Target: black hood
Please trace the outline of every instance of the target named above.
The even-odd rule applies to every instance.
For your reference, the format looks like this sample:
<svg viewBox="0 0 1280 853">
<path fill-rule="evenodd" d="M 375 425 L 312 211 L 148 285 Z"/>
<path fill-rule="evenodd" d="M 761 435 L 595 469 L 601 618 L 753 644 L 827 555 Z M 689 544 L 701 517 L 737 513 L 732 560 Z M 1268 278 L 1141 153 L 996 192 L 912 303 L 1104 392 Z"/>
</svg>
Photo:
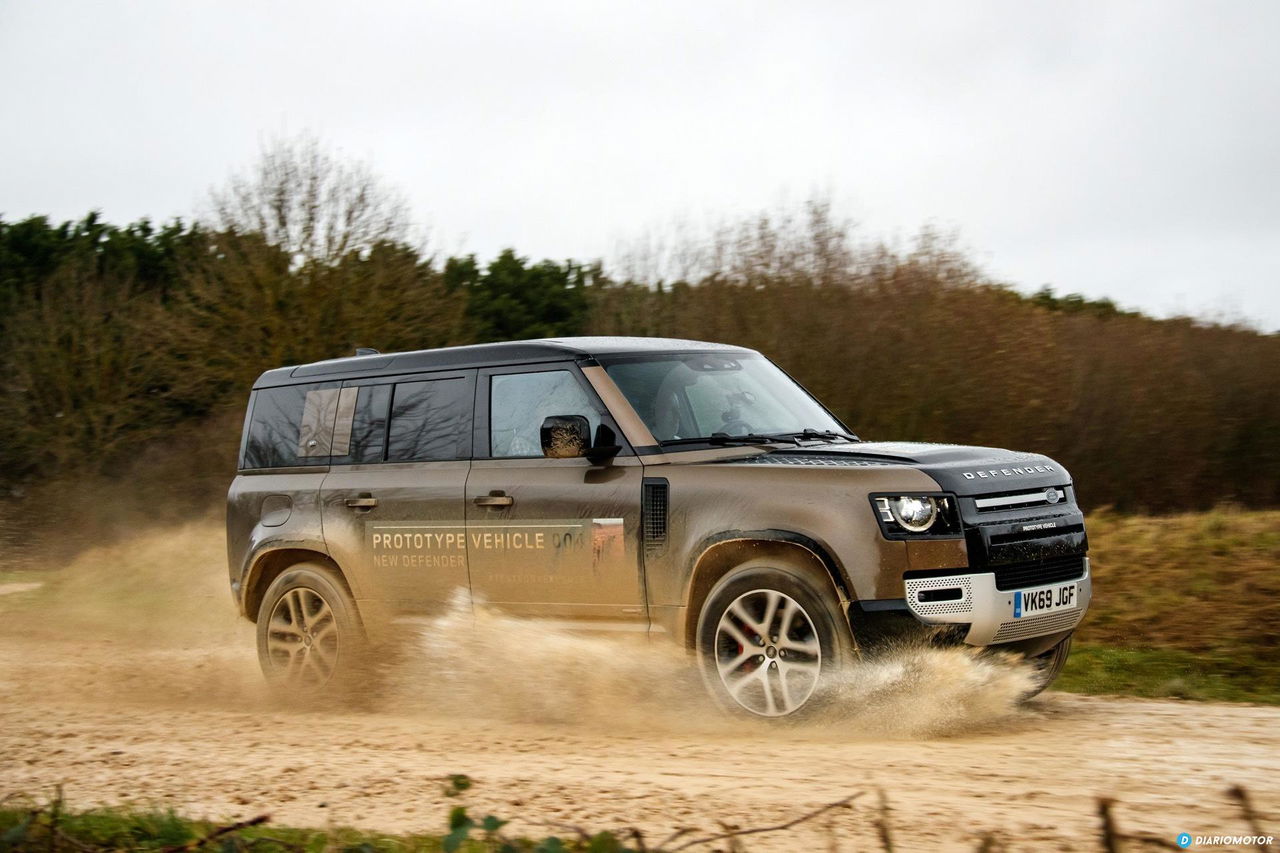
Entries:
<svg viewBox="0 0 1280 853">
<path fill-rule="evenodd" d="M 903 442 L 860 442 L 856 444 L 777 449 L 767 456 L 771 460 L 783 461 L 780 457 L 800 457 L 821 456 L 883 464 L 902 464 L 917 467 L 935 479 L 943 490 L 964 496 L 1028 490 L 1071 484 L 1070 475 L 1063 466 L 1046 456 L 987 447 Z"/>
</svg>

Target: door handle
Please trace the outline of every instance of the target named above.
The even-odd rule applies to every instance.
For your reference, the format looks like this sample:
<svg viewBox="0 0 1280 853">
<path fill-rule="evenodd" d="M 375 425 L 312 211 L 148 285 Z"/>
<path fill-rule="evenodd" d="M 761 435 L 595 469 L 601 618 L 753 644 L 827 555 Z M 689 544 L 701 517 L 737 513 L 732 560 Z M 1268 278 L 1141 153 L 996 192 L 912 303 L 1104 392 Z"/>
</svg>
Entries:
<svg viewBox="0 0 1280 853">
<path fill-rule="evenodd" d="M 346 499 L 345 503 L 347 507 L 361 509 L 371 509 L 379 505 L 378 499 L 370 496 L 361 496 L 363 497 L 350 498 Z"/>
<path fill-rule="evenodd" d="M 485 507 L 511 507 L 514 503 L 514 498 L 506 495 L 501 492 L 493 492 L 488 495 L 476 497 L 473 502 L 478 506 Z"/>
</svg>

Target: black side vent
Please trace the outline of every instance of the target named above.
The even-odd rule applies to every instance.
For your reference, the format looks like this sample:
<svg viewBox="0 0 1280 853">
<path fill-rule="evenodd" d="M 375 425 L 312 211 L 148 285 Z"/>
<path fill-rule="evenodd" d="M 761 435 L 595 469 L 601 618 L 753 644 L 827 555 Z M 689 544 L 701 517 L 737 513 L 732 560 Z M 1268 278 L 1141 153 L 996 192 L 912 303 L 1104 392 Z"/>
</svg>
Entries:
<svg viewBox="0 0 1280 853">
<path fill-rule="evenodd" d="M 643 482 L 641 520 L 644 551 L 647 556 L 656 556 L 665 552 L 667 542 L 669 502 L 669 482 L 664 478 L 645 478 Z"/>
</svg>

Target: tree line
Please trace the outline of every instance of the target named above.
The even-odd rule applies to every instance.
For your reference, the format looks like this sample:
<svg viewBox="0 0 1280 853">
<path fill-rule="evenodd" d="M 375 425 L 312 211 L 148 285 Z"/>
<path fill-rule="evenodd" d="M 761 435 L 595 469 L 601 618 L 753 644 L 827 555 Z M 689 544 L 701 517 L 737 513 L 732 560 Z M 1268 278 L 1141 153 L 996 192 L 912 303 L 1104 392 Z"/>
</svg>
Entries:
<svg viewBox="0 0 1280 853">
<path fill-rule="evenodd" d="M 1085 505 L 1135 510 L 1194 509 L 1225 501 L 1280 505 L 1280 336 L 1187 318 L 1155 319 L 1102 302 L 1043 291 L 1028 297 L 991 280 L 944 238 L 925 232 L 906 249 L 863 243 L 820 202 L 790 215 L 763 215 L 658 245 L 640 245 L 613 269 L 596 262 L 530 260 L 509 249 L 493 259 L 436 256 L 414 237 L 403 199 L 364 167 L 342 162 L 305 139 L 269 148 L 253 171 L 233 178 L 198 221 L 112 225 L 91 214 L 78 222 L 56 223 L 37 217 L 0 223 L 0 413 L 7 437 L 0 445 L 0 484 L 16 492 L 26 482 L 101 470 L 157 439 L 179 437 L 212 414 L 242 403 L 256 374 L 271 367 L 345 355 L 364 345 L 388 351 L 545 336 L 615 334 L 697 338 L 755 347 L 776 360 L 864 438 L 987 444 L 1048 453 L 1072 470 Z"/>
</svg>

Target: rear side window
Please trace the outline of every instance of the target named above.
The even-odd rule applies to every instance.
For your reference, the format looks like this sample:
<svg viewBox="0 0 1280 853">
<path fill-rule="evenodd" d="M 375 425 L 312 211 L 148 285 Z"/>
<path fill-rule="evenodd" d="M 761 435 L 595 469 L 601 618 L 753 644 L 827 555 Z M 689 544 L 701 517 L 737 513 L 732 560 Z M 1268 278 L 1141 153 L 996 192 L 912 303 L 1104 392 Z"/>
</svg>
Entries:
<svg viewBox="0 0 1280 853">
<path fill-rule="evenodd" d="M 393 391 L 387 447 L 387 461 L 439 461 L 465 459 L 470 455 L 470 448 L 474 395 L 472 382 L 462 377 L 395 384 Z"/>
<path fill-rule="evenodd" d="M 354 389 L 341 389 L 336 382 L 265 389 L 255 392 L 242 468 L 251 469 L 328 464 L 335 449 L 335 437 L 339 443 L 346 440 L 343 436 L 334 436 L 334 426 L 340 409 L 344 410 L 346 423 L 350 421 L 350 412 L 355 400 Z M 344 454 L 346 447 L 338 448 Z"/>
</svg>

